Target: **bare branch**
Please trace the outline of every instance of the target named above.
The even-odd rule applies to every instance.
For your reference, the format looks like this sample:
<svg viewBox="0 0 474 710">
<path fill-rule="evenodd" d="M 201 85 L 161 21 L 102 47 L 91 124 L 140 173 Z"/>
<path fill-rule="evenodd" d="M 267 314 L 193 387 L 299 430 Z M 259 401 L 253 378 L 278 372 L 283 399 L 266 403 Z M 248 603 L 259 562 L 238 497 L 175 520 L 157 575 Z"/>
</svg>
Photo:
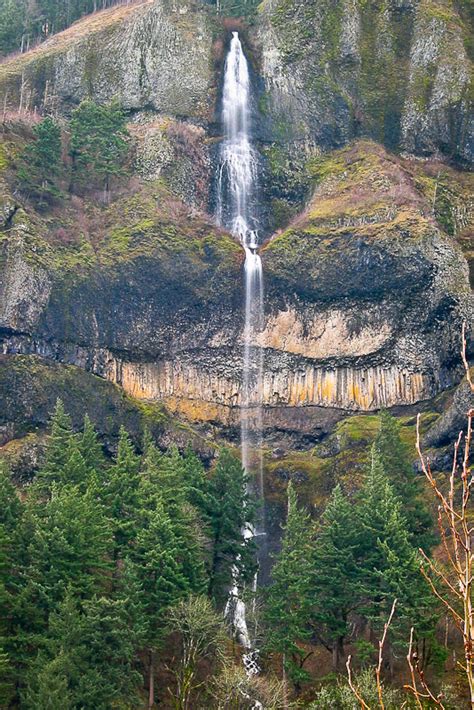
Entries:
<svg viewBox="0 0 474 710">
<path fill-rule="evenodd" d="M 379 699 L 380 706 L 381 710 L 385 710 L 383 699 L 382 685 L 380 677 L 383 659 L 383 650 L 385 643 L 389 627 L 390 627 L 395 611 L 398 600 L 396 598 L 392 605 L 391 611 L 388 620 L 384 625 L 384 629 L 382 637 L 379 643 L 379 649 L 378 664 L 376 670 L 376 680 Z"/>
<path fill-rule="evenodd" d="M 347 660 L 346 665 L 348 676 L 348 682 L 351 689 L 354 695 L 359 702 L 363 710 L 371 710 L 369 706 L 367 705 L 354 684 L 352 679 L 351 666 L 351 656 L 350 654 Z"/>
</svg>

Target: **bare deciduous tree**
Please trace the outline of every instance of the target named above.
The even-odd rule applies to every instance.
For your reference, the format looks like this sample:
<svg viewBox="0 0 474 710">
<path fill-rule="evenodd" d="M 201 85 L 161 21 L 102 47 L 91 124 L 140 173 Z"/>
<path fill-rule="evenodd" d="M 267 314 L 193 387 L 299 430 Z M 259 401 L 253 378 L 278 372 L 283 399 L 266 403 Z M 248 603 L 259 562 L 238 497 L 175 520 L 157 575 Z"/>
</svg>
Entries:
<svg viewBox="0 0 474 710">
<path fill-rule="evenodd" d="M 466 431 L 460 433 L 454 446 L 453 462 L 447 492 L 434 476 L 429 461 L 422 452 L 420 434 L 420 416 L 418 416 L 417 437 L 417 450 L 420 458 L 422 470 L 438 500 L 438 522 L 444 555 L 444 560 L 432 560 L 420 549 L 425 564 L 422 568 L 422 572 L 436 597 L 440 600 L 462 635 L 464 647 L 464 661 L 459 663 L 466 676 L 472 708 L 474 705 L 474 612 L 473 605 L 474 573 L 472 493 L 473 479 L 470 463 L 470 450 L 474 409 L 467 411 L 467 422 Z M 462 342 L 462 356 L 468 384 L 474 393 L 474 388 L 467 359 L 465 327 L 463 327 Z M 418 690 L 413 674 L 410 689 L 418 699 L 433 697 L 425 683 L 421 683 L 422 691 Z"/>
</svg>

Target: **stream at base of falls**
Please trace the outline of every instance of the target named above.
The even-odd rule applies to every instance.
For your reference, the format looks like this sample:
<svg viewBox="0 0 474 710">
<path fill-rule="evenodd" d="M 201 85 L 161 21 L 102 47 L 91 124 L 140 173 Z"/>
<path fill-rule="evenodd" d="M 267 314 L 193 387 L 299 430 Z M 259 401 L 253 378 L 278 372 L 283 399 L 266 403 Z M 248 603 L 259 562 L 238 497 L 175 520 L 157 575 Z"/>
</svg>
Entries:
<svg viewBox="0 0 474 710">
<path fill-rule="evenodd" d="M 263 327 L 264 309 L 264 296 L 262 263 L 259 254 L 257 189 L 258 181 L 259 155 L 252 144 L 251 123 L 251 88 L 249 68 L 238 33 L 233 32 L 225 64 L 222 111 L 224 138 L 220 148 L 217 191 L 217 220 L 219 224 L 230 230 L 241 243 L 245 251 L 244 277 L 245 281 L 243 367 L 241 397 L 241 442 L 242 464 L 247 473 L 255 480 L 258 494 L 263 501 L 262 412 L 263 349 L 256 344 L 257 334 Z M 226 613 L 231 620 L 237 640 L 248 650 L 244 657 L 244 664 L 249 674 L 258 673 L 258 660 L 249 631 L 246 616 L 246 608 L 237 581 L 230 592 Z M 244 532 L 244 536 L 264 538 L 265 533 L 263 515 L 256 529 L 249 526 Z M 256 592 L 257 577 L 254 583 Z"/>
</svg>

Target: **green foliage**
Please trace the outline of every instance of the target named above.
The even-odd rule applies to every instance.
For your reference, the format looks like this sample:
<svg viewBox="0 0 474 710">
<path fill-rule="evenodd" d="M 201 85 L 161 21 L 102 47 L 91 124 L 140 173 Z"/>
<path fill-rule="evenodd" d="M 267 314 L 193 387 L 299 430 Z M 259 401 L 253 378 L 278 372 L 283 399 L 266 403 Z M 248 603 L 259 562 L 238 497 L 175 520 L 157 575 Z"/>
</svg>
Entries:
<svg viewBox="0 0 474 710">
<path fill-rule="evenodd" d="M 73 438 L 73 432 L 70 416 L 65 412 L 63 402 L 58 399 L 50 423 L 51 429 L 51 433 L 48 438 L 44 462 L 38 474 L 38 482 L 45 487 L 50 487 L 53 483 L 61 481 L 63 467 L 65 466 L 70 455 L 70 448 Z"/>
<path fill-rule="evenodd" d="M 37 204 L 40 208 L 61 195 L 58 185 L 58 181 L 62 168 L 61 129 L 51 117 L 47 117 L 33 128 L 34 140 L 27 144 L 20 157 L 20 164 L 17 172 L 20 188 L 25 192 L 37 198 Z"/>
<path fill-rule="evenodd" d="M 64 707 L 79 708 L 86 710 L 105 710 L 122 702 L 127 707 L 131 707 L 141 680 L 140 676 L 133 668 L 136 649 L 134 629 L 129 627 L 124 601 L 111 601 L 103 597 L 90 600 L 80 606 L 75 596 L 70 591 L 57 611 L 51 615 L 48 633 L 44 647 L 32 665 L 25 694 L 25 705 L 29 708 L 49 708 L 59 710 Z M 48 683 L 52 691 L 48 695 Z"/>
<path fill-rule="evenodd" d="M 248 18 L 253 16 L 259 4 L 259 0 L 214 0 L 214 4 L 216 4 L 217 11 L 223 16 L 246 17 Z"/>
<path fill-rule="evenodd" d="M 117 454 L 114 464 L 107 470 L 103 494 L 112 523 L 114 542 L 113 558 L 116 562 L 127 554 L 127 548 L 131 540 L 135 539 L 137 532 L 137 514 L 140 506 L 139 499 L 139 476 L 140 460 L 125 429 L 121 426 Z"/>
<path fill-rule="evenodd" d="M 3 0 L 0 6 L 0 55 L 24 48 L 38 40 L 44 39 L 51 34 L 65 29 L 82 16 L 98 9 L 114 5 L 117 0 L 66 0 L 8 0 Z"/>
<path fill-rule="evenodd" d="M 314 600 L 312 619 L 316 634 L 323 644 L 333 652 L 333 661 L 335 669 L 339 667 L 345 639 L 349 631 L 350 614 L 355 611 L 361 602 L 362 580 L 360 561 L 361 527 L 357 513 L 338 485 L 334 490 L 322 518 L 315 542 L 313 556 L 313 576 L 312 585 Z"/>
<path fill-rule="evenodd" d="M 391 634 L 406 644 L 412 625 L 421 636 L 432 635 L 436 621 L 436 609 L 433 617 L 434 601 L 420 572 L 421 559 L 411 543 L 402 501 L 397 496 L 390 482 L 374 444 L 370 469 L 360 495 L 359 513 L 361 525 L 361 556 L 360 569 L 363 576 L 365 614 L 380 635 L 387 619 L 394 599 L 398 599 L 397 612 L 391 627 Z"/>
<path fill-rule="evenodd" d="M 73 163 L 73 182 L 79 186 L 84 187 L 97 182 L 104 190 L 106 194 L 109 190 L 111 179 L 124 174 L 124 164 L 128 151 L 128 140 L 129 136 L 126 126 L 124 114 L 118 102 L 113 102 L 109 105 L 103 106 L 97 104 L 91 100 L 87 99 L 73 112 L 70 124 L 71 135 L 70 144 L 70 152 Z"/>
<path fill-rule="evenodd" d="M 210 518 L 212 541 L 212 555 L 209 584 L 209 593 L 220 607 L 225 603 L 235 575 L 239 584 L 251 581 L 255 572 L 255 543 L 252 537 L 247 536 L 244 531 L 254 522 L 254 510 L 251 503 L 251 498 L 247 490 L 247 476 L 239 461 L 227 449 L 222 449 L 209 488 L 211 500 Z"/>
<path fill-rule="evenodd" d="M 312 526 L 308 515 L 297 507 L 296 495 L 291 482 L 288 486 L 288 513 L 282 541 L 282 548 L 275 561 L 272 571 L 272 584 L 269 590 L 266 609 L 266 622 L 268 630 L 267 648 L 282 654 L 287 671 L 296 688 L 309 677 L 303 667 L 307 654 L 300 644 L 308 640 L 310 636 L 308 621 L 310 617 L 313 595 L 312 579 L 313 573 L 312 555 L 313 541 Z"/>
<path fill-rule="evenodd" d="M 422 489 L 420 477 L 416 476 L 407 446 L 402 441 L 400 435 L 400 425 L 396 419 L 384 410 L 380 416 L 380 428 L 375 441 L 375 450 L 380 459 L 380 463 L 392 486 L 395 493 L 403 503 L 403 511 L 412 543 L 416 546 L 428 551 L 435 541 L 433 530 L 433 522 L 425 501 L 422 497 Z"/>
<path fill-rule="evenodd" d="M 328 685 L 324 687 L 317 693 L 315 701 L 308 707 L 312 710 L 353 710 L 358 704 L 352 691 L 348 684 L 345 680 L 340 680 L 336 685 L 332 686 Z M 375 678 L 375 669 L 370 668 L 363 671 L 355 677 L 354 681 L 359 693 L 370 708 L 379 707 L 379 700 L 378 691 Z M 398 710 L 402 707 L 411 707 L 403 704 L 406 699 L 404 694 L 396 690 L 384 688 L 384 703 L 386 710 Z"/>
</svg>

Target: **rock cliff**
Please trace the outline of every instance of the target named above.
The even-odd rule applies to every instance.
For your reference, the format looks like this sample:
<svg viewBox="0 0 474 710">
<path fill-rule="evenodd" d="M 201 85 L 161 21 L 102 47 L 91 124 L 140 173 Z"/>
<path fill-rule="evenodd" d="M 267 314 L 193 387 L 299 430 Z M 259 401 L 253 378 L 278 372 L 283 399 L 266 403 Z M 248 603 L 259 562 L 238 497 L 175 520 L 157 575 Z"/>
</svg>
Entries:
<svg viewBox="0 0 474 710">
<path fill-rule="evenodd" d="M 310 144 L 326 149 L 337 147 L 357 136 L 368 136 L 392 149 L 396 148 L 426 155 L 441 152 L 471 164 L 474 159 L 474 126 L 472 110 L 472 55 L 470 58 L 469 29 L 452 2 L 441 0 L 391 0 L 385 3 L 360 2 L 356 0 L 301 0 L 265 0 L 261 9 L 256 38 L 262 55 L 262 73 L 266 92 L 265 109 L 272 134 L 291 151 L 295 143 L 303 150 Z"/>
<path fill-rule="evenodd" d="M 265 323 L 258 340 L 265 351 L 264 420 L 268 441 L 284 440 L 286 435 L 309 441 L 327 433 L 344 412 L 365 412 L 427 400 L 460 380 L 460 323 L 472 317 L 467 257 L 472 259 L 473 177 L 440 160 L 439 153 L 464 166 L 472 160 L 472 128 L 469 110 L 470 65 L 461 17 L 441 2 L 392 2 L 379 7 L 372 3 L 266 0 L 246 40 L 260 94 L 258 136 L 265 164 L 268 222 L 277 229 L 261 249 L 265 276 Z M 136 151 L 132 178 L 106 206 L 94 199 L 68 199 L 56 213 L 43 214 L 14 191 L 15 158 L 25 137 L 16 125 L 6 130 L 0 157 L 1 231 L 0 334 L 5 355 L 38 355 L 49 360 L 77 366 L 119 385 L 136 399 L 161 401 L 193 420 L 217 423 L 233 436 L 238 420 L 242 370 L 242 249 L 230 235 L 216 228 L 207 211 L 212 181 L 214 145 L 219 129 L 215 119 L 222 54 L 215 39 L 228 37 L 204 3 L 163 1 L 114 8 L 86 19 L 28 53 L 0 64 L 0 92 L 8 105 L 39 106 L 64 116 L 86 95 L 102 103 L 116 97 L 128 114 Z M 395 149 L 423 155 L 424 159 L 394 153 Z"/>
</svg>

